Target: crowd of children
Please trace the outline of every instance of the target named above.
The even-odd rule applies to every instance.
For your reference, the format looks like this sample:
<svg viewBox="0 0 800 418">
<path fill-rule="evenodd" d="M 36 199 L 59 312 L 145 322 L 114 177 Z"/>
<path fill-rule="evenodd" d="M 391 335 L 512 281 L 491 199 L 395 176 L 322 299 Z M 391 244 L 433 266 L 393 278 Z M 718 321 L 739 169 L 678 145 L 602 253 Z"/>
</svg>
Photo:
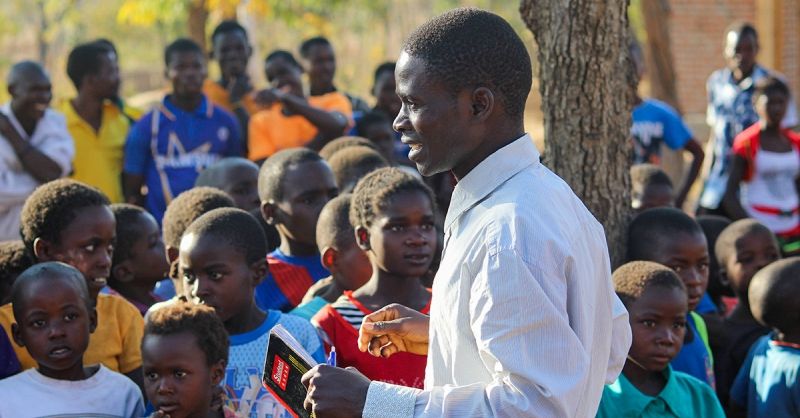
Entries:
<svg viewBox="0 0 800 418">
<path fill-rule="evenodd" d="M 353 366 L 369 378 L 421 389 L 425 378 L 426 356 L 401 352 L 385 360 L 357 350 L 358 331 L 365 316 L 393 302 L 427 314 L 444 237 L 440 230 L 453 182 L 447 175 L 424 180 L 407 162 L 406 149 L 391 124 L 402 103 L 395 93 L 394 63 L 384 63 L 374 71 L 374 108 L 335 87 L 335 49 L 325 37 L 310 38 L 299 47 L 301 61 L 287 50 L 272 51 L 263 62 L 268 88 L 258 90 L 245 71 L 252 52 L 246 31 L 234 21 L 225 21 L 211 34 L 211 57 L 220 65 L 220 80 L 207 79 L 206 52 L 189 39 L 175 40 L 164 51 L 165 73 L 173 88 L 153 110 L 143 114 L 120 101 L 118 58 L 112 44 L 104 39 L 75 47 L 66 67 L 78 96 L 59 105 L 66 119 L 49 109 L 49 80 L 41 67 L 28 61 L 16 65 L 8 81 L 13 104 L 0 110 L 0 134 L 14 144 L 26 137 L 10 128 L 6 119 L 33 87 L 46 92 L 33 111 L 16 112 L 23 129 L 32 137 L 36 123 L 54 133 L 14 152 L 38 169 L 18 177 L 13 199 L 0 227 L 0 272 L 0 417 L 44 416 L 205 417 L 288 417 L 290 412 L 261 385 L 269 331 L 280 323 L 320 363 L 334 350 L 340 367 Z M 633 340 L 622 374 L 604 389 L 598 417 L 649 417 L 800 416 L 800 311 L 796 302 L 800 281 L 800 220 L 796 182 L 800 168 L 800 137 L 784 127 L 793 102 L 785 82 L 739 60 L 730 71 L 739 81 L 753 77 L 753 86 L 739 85 L 759 116 L 734 139 L 723 192 L 716 177 L 707 183 L 701 204 L 707 214 L 694 218 L 680 209 L 705 155 L 677 114 L 663 103 L 638 98 L 632 132 L 637 164 L 632 168 L 634 217 L 628 226 L 626 263 L 613 273 L 614 289 L 628 310 Z M 661 142 L 694 155 L 689 175 L 677 190 L 657 164 Z M 756 32 L 746 24 L 729 30 L 735 51 L 757 42 Z M 74 137 L 74 146 L 66 146 L 58 130 Z M 75 154 L 70 170 L 62 160 Z M 57 179 L 71 170 L 73 179 Z"/>
</svg>

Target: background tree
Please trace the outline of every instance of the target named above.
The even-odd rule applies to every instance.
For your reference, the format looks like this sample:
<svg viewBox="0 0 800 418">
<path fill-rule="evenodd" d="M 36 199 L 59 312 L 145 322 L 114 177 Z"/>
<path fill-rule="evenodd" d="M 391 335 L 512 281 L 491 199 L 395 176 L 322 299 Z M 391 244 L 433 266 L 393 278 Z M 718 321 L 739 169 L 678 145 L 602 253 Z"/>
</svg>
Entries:
<svg viewBox="0 0 800 418">
<path fill-rule="evenodd" d="M 545 144 L 545 163 L 566 181 L 605 227 L 613 266 L 618 266 L 623 261 L 626 237 L 625 231 L 630 215 L 630 142 L 629 137 L 635 78 L 628 56 L 628 0 L 521 0 L 520 15 L 533 33 L 538 45 L 539 82 L 544 120 Z"/>
</svg>

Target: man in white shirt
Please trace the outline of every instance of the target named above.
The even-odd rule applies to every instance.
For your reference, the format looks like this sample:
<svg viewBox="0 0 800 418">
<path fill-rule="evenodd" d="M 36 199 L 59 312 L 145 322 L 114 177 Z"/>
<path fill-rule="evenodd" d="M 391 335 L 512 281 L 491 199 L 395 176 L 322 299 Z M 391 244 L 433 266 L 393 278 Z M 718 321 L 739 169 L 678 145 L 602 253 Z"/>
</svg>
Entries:
<svg viewBox="0 0 800 418">
<path fill-rule="evenodd" d="M 523 127 L 523 112 L 532 77 L 530 58 L 520 38 L 502 17 L 475 9 L 456 9 L 427 22 L 410 36 L 396 65 L 397 91 L 403 106 L 393 125 L 411 149 L 409 157 L 425 175 L 451 170 L 458 181 L 446 218 L 443 257 L 433 285 L 433 298 L 430 318 L 394 304 L 364 318 L 358 347 L 375 355 L 387 357 L 401 351 L 428 355 L 424 390 L 371 382 L 355 371 L 318 366 L 302 377 L 309 389 L 305 405 L 319 417 L 595 417 L 604 384 L 614 380 L 622 368 L 632 339 L 626 311 L 612 289 L 608 253 L 603 229 L 568 186 L 539 162 L 539 154 Z"/>
<path fill-rule="evenodd" d="M 0 107 L 0 241 L 19 239 L 19 215 L 25 200 L 38 185 L 67 175 L 71 170 L 71 164 L 75 153 L 73 141 L 67 130 L 65 119 L 62 115 L 48 108 L 52 97 L 50 80 L 44 69 L 36 62 L 25 61 L 14 64 L 7 78 L 8 90 L 12 98 L 10 102 Z"/>
</svg>

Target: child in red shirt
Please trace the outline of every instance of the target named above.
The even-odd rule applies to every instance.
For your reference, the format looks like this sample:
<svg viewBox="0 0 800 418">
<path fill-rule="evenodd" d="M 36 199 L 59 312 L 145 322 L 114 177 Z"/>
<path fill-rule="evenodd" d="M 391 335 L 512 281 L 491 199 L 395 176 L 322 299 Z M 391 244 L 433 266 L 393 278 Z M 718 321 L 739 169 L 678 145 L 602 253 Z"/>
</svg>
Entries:
<svg viewBox="0 0 800 418">
<path fill-rule="evenodd" d="M 355 188 L 350 209 L 350 221 L 354 228 L 358 245 L 366 252 L 372 264 L 373 274 L 365 285 L 354 291 L 346 291 L 339 299 L 319 312 L 312 320 L 322 336 L 327 351 L 335 347 L 339 367 L 353 366 L 372 380 L 419 388 L 423 386 L 426 357 L 408 353 L 399 353 L 386 359 L 360 352 L 357 346 L 358 333 L 363 317 L 391 303 L 399 303 L 427 314 L 430 308 L 431 292 L 421 284 L 421 279 L 427 272 L 433 259 L 437 238 L 434 223 L 434 198 L 430 189 L 415 177 L 395 168 L 381 168 L 364 177 Z"/>
</svg>

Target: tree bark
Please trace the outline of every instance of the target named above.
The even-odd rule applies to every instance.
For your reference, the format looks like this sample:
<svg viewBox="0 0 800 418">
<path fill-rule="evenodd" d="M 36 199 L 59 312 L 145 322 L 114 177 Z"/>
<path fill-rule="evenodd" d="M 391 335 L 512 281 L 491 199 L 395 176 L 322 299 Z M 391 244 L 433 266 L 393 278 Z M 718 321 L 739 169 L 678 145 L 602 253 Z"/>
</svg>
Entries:
<svg viewBox="0 0 800 418">
<path fill-rule="evenodd" d="M 545 163 L 567 182 L 605 228 L 613 268 L 624 262 L 627 223 L 630 217 L 630 175 L 631 148 L 629 136 L 635 81 L 633 66 L 628 56 L 628 39 L 627 0 L 522 0 L 520 7 L 521 16 L 533 33 L 538 45 L 539 72 L 545 133 Z"/>
<path fill-rule="evenodd" d="M 207 9 L 205 0 L 191 0 L 188 5 L 188 19 L 187 23 L 188 27 L 188 31 L 190 38 L 199 44 L 204 51 L 207 51 L 205 27 L 209 14 Z"/>
</svg>

